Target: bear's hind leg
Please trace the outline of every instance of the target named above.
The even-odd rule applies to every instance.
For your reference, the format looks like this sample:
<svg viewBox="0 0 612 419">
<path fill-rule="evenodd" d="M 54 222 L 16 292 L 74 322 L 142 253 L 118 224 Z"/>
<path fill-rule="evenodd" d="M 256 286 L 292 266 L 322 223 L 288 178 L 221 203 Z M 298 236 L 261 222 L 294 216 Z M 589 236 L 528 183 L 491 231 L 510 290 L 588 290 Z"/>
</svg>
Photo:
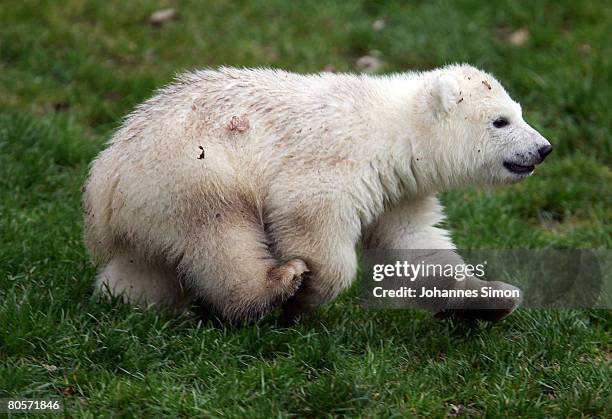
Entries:
<svg viewBox="0 0 612 419">
<path fill-rule="evenodd" d="M 142 305 L 152 304 L 169 309 L 176 312 L 180 312 L 188 308 L 190 301 L 177 276 L 175 271 L 169 267 L 161 265 L 157 266 L 152 263 L 130 254 L 118 254 L 113 257 L 96 278 L 95 283 L 96 291 L 105 295 L 120 296 L 124 302 L 129 302 Z"/>
<path fill-rule="evenodd" d="M 246 217 L 235 217 L 225 220 L 218 217 L 213 225 L 205 230 L 199 229 L 201 234 L 190 235 L 184 248 L 183 256 L 179 264 L 179 272 L 184 276 L 189 287 L 225 318 L 235 322 L 246 322 L 258 319 L 291 297 L 301 284 L 303 276 L 309 271 L 305 263 L 299 259 L 279 261 L 271 254 L 263 228 L 256 220 L 251 220 Z"/>
</svg>

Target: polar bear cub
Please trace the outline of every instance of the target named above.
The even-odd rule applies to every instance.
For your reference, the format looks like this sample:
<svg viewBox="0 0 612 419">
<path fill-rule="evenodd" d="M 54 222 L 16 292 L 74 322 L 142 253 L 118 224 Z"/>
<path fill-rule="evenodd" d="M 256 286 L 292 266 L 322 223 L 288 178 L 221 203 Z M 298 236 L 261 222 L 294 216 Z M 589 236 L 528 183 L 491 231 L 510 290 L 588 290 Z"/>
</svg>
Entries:
<svg viewBox="0 0 612 419">
<path fill-rule="evenodd" d="M 280 305 L 290 320 L 333 299 L 351 284 L 358 266 L 356 247 L 407 249 L 455 249 L 448 233 L 436 225 L 444 218 L 435 193 L 459 186 L 509 184 L 527 178 L 552 150 L 551 144 L 523 120 L 520 108 L 493 76 L 468 65 L 454 65 L 431 71 L 382 76 L 318 74 L 300 75 L 277 70 L 224 68 L 187 73 L 139 106 L 126 120 L 94 162 L 84 191 L 85 243 L 101 269 L 95 283 L 98 290 L 123 297 L 126 301 L 156 304 L 182 311 L 197 297 L 230 321 L 246 321 L 258 318 Z M 499 319 L 513 310 L 519 301 L 511 301 L 505 309 L 475 316 Z M 447 313 L 450 307 L 434 303 L 426 307 L 438 315 Z M 471 277 L 463 286 L 477 286 L 479 280 Z M 492 282 L 501 289 L 510 285 Z"/>
</svg>

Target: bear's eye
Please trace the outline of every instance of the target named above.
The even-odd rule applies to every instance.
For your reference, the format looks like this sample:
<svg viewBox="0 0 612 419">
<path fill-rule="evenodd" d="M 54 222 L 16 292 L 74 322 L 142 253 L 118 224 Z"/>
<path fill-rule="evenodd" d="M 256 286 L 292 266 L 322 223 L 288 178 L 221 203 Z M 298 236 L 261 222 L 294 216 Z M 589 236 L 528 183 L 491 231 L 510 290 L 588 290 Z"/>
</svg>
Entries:
<svg viewBox="0 0 612 419">
<path fill-rule="evenodd" d="M 493 122 L 494 127 L 498 128 L 502 128 L 510 124 L 508 119 L 504 117 L 500 117 Z"/>
</svg>

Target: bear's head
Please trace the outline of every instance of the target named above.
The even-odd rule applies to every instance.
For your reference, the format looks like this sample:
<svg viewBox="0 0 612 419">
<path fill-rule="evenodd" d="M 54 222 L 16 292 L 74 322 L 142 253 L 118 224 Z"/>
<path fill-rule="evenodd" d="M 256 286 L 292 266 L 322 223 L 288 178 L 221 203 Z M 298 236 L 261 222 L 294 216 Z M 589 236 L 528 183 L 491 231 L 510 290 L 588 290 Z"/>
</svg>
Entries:
<svg viewBox="0 0 612 419">
<path fill-rule="evenodd" d="M 551 144 L 533 128 L 524 121 L 520 105 L 512 99 L 498 81 L 490 75 L 473 67 L 465 65 L 453 65 L 427 74 L 425 82 L 426 98 L 426 107 L 420 109 L 428 115 L 420 115 L 428 120 L 431 147 L 435 147 L 437 157 L 435 162 L 437 171 L 444 173 L 444 177 L 451 180 L 447 186 L 455 186 L 459 184 L 479 184 L 491 185 L 517 182 L 533 174 L 536 165 L 540 164 L 552 150 Z"/>
</svg>

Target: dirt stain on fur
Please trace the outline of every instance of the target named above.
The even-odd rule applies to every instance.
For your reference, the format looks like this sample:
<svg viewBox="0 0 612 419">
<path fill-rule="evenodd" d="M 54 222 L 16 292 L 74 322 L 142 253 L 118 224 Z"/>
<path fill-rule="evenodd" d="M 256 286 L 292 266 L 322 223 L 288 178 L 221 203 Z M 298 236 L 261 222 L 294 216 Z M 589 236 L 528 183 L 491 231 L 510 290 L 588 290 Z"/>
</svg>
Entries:
<svg viewBox="0 0 612 419">
<path fill-rule="evenodd" d="M 242 117 L 238 116 L 233 116 L 230 120 L 228 124 L 228 129 L 233 132 L 237 132 L 241 133 L 246 131 L 251 127 L 247 118 L 243 116 Z"/>
</svg>

